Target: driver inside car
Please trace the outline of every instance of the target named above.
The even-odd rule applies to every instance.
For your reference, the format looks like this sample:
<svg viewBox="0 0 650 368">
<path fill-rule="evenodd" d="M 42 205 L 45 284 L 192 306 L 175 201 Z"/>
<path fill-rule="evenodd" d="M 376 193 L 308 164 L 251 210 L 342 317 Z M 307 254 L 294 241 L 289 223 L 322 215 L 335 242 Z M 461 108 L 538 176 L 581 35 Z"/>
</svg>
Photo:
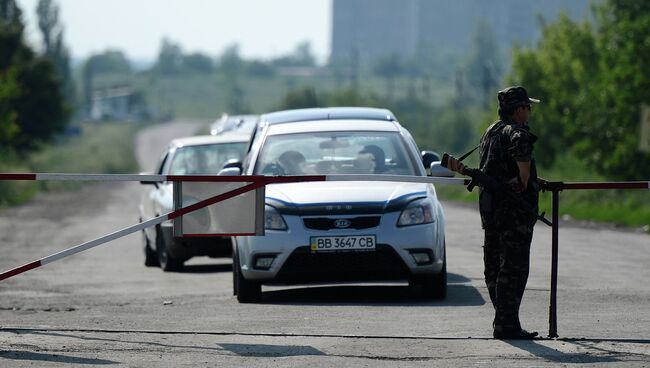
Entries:
<svg viewBox="0 0 650 368">
<path fill-rule="evenodd" d="M 290 150 L 283 153 L 278 157 L 278 162 L 281 168 L 283 169 L 284 175 L 306 175 L 306 160 L 304 156 L 300 153 L 294 150 Z"/>
<path fill-rule="evenodd" d="M 355 165 L 359 171 L 359 173 L 373 173 L 378 174 L 385 173 L 387 169 L 385 162 L 385 154 L 383 150 L 379 147 L 375 145 L 365 145 L 361 151 L 359 151 Z"/>
</svg>

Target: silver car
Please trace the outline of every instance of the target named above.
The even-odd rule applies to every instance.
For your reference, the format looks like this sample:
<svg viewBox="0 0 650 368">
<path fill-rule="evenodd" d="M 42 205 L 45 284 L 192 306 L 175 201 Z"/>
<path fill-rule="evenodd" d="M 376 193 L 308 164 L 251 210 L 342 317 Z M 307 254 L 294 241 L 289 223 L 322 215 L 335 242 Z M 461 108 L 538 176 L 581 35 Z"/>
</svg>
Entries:
<svg viewBox="0 0 650 368">
<path fill-rule="evenodd" d="M 230 132 L 238 132 L 249 133 L 255 128 L 259 118 L 259 115 L 233 115 L 223 114 L 220 119 L 219 119 L 210 125 L 210 135 L 218 135 Z"/>
<path fill-rule="evenodd" d="M 240 302 L 260 301 L 262 284 L 295 284 L 403 280 L 421 291 L 425 297 L 441 298 L 446 295 L 447 279 L 445 249 L 444 215 L 433 184 L 385 182 L 367 180 L 292 183 L 268 185 L 266 189 L 265 237 L 241 236 L 233 238 L 234 292 Z M 425 151 L 421 154 L 409 132 L 400 125 L 389 110 L 369 108 L 327 108 L 284 111 L 263 115 L 250 143 L 248 155 L 243 165 L 243 173 L 249 175 L 368 174 L 426 176 L 423 160 L 429 165 L 433 153 Z M 225 169 L 229 174 L 237 173 L 239 168 Z"/>
<path fill-rule="evenodd" d="M 225 166 L 232 162 L 241 162 L 243 156 L 246 149 L 250 134 L 235 134 L 229 133 L 218 136 L 199 136 L 176 139 L 171 142 L 165 150 L 157 166 L 156 174 L 163 175 L 205 175 L 216 174 Z M 157 227 L 144 229 L 142 235 L 146 266 L 159 266 L 166 271 L 171 271 L 180 269 L 185 261 L 194 256 L 206 255 L 214 257 L 223 256 L 230 256 L 232 247 L 230 237 L 215 237 L 181 238 L 173 236 L 173 226 L 171 221 L 166 221 Z M 142 182 L 147 185 L 143 193 L 140 206 L 140 222 L 163 214 L 173 210 L 173 194 L 172 183 Z"/>
</svg>

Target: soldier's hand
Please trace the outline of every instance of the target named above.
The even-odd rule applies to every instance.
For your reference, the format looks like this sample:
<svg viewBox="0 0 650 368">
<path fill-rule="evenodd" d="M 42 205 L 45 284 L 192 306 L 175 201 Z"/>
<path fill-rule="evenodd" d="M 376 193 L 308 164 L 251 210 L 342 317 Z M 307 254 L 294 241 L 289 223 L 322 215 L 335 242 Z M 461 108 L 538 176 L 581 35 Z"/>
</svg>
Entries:
<svg viewBox="0 0 650 368">
<path fill-rule="evenodd" d="M 538 183 L 540 190 L 540 191 L 545 192 L 547 187 L 548 181 L 545 179 L 538 177 Z"/>
<path fill-rule="evenodd" d="M 448 169 L 452 171 L 457 172 L 462 174 L 466 166 L 456 158 L 452 156 L 449 156 L 448 165 Z"/>
<path fill-rule="evenodd" d="M 506 183 L 514 193 L 519 193 L 523 192 L 525 188 L 518 177 L 515 177 L 506 182 Z"/>
</svg>

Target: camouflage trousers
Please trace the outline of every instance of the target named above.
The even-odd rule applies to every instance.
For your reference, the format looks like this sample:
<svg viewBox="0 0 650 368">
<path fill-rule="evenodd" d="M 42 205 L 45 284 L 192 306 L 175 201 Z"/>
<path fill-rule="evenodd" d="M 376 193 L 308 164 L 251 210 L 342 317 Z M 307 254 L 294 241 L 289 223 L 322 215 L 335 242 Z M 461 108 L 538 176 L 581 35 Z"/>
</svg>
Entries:
<svg viewBox="0 0 650 368">
<path fill-rule="evenodd" d="M 521 329 L 519 318 L 519 309 L 529 274 L 530 254 L 530 248 L 534 226 L 525 224 L 513 224 L 504 228 L 485 230 L 484 251 L 485 279 L 490 298 L 495 310 L 494 327 L 496 331 L 515 329 Z"/>
</svg>

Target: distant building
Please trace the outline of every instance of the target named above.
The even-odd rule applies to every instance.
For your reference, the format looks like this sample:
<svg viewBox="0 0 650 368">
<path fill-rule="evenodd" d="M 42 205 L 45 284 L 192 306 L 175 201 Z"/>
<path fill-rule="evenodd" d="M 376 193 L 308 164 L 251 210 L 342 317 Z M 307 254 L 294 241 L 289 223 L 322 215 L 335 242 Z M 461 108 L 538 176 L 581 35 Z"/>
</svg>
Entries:
<svg viewBox="0 0 650 368">
<path fill-rule="evenodd" d="M 140 119 L 144 117 L 146 110 L 140 97 L 135 93 L 131 87 L 125 86 L 111 87 L 96 89 L 92 92 L 92 99 L 90 111 L 90 119 L 94 121 L 108 120 L 119 121 L 125 121 L 129 120 Z"/>
<path fill-rule="evenodd" d="M 590 0 L 457 0 L 450 1 L 433 0 L 333 0 L 332 39 L 330 60 L 331 64 L 345 64 L 366 65 L 382 57 L 395 53 L 406 60 L 415 58 L 419 55 L 437 53 L 467 53 L 471 45 L 471 38 L 480 22 L 484 21 L 491 25 L 495 35 L 497 43 L 505 49 L 517 42 L 523 45 L 531 45 L 540 38 L 539 15 L 547 20 L 555 19 L 561 10 L 565 10 L 572 19 L 581 19 L 587 16 Z"/>
</svg>

